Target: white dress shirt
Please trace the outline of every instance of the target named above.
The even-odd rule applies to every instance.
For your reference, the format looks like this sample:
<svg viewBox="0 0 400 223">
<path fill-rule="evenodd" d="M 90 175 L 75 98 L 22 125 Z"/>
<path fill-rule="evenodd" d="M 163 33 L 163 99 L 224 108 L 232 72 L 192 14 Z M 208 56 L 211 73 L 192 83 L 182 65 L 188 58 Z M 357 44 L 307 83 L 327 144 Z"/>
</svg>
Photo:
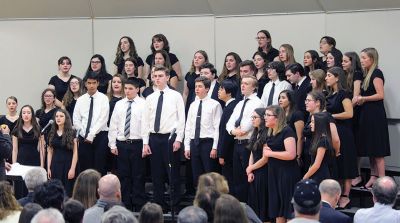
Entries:
<svg viewBox="0 0 400 223">
<path fill-rule="evenodd" d="M 388 205 L 384 205 L 377 202 L 376 202 L 372 208 L 359 209 L 355 214 L 354 217 L 354 223 L 380 223 L 387 222 L 396 223 L 400 223 L 400 211 L 396 210 L 393 209 L 392 206 Z"/>
<path fill-rule="evenodd" d="M 202 106 L 200 126 L 200 138 L 213 138 L 213 143 L 212 148 L 215 149 L 217 148 L 219 136 L 219 128 L 220 120 L 222 113 L 222 109 L 219 102 L 207 96 L 202 101 Z M 190 140 L 195 138 L 196 121 L 198 109 L 201 101 L 197 96 L 196 99 L 190 106 L 186 123 L 185 132 L 185 150 L 190 150 Z"/>
<path fill-rule="evenodd" d="M 211 98 L 212 96 L 212 94 L 216 84 L 216 80 L 214 79 L 211 83 L 209 90 L 207 94 L 209 95 L 207 96 Z"/>
<path fill-rule="evenodd" d="M 101 131 L 108 131 L 107 123 L 109 115 L 109 101 L 108 97 L 101 92 L 97 91 L 93 96 L 93 112 L 91 124 L 88 135 L 86 139 L 90 141 L 93 141 L 96 135 Z M 73 118 L 73 123 L 75 128 L 80 130 L 80 136 L 85 137 L 86 128 L 88 123 L 89 113 L 91 100 L 90 95 L 87 93 L 78 98 L 74 109 Z"/>
<path fill-rule="evenodd" d="M 142 114 L 146 112 L 145 107 L 145 99 L 136 96 L 133 100 L 131 104 L 126 97 L 116 103 L 113 113 L 110 120 L 109 130 L 108 134 L 109 144 L 108 144 L 111 149 L 116 147 L 116 140 L 120 141 L 124 141 L 128 139 L 142 139 L 142 134 L 141 130 L 142 122 Z M 127 110 L 129 105 L 131 106 L 130 132 L 130 133 L 127 139 L 124 134 L 125 127 L 125 123 Z"/>
<path fill-rule="evenodd" d="M 247 98 L 249 99 L 246 104 L 245 107 L 241 121 L 239 126 L 241 130 L 247 132 L 247 134 L 243 136 L 237 137 L 234 138 L 237 139 L 250 139 L 253 129 L 251 117 L 255 109 L 258 108 L 264 107 L 264 105 L 260 99 L 258 98 L 256 93 L 254 93 L 248 97 Z M 229 134 L 234 128 L 235 130 L 235 123 L 236 121 L 239 117 L 246 97 L 244 97 L 244 99 L 239 102 L 238 103 L 235 107 L 233 112 L 226 126 L 226 130 L 227 130 Z"/>
<path fill-rule="evenodd" d="M 177 133 L 176 141 L 182 142 L 184 134 L 185 120 L 185 111 L 184 102 L 181 94 L 178 92 L 167 87 L 162 91 L 164 92 L 163 99 L 163 103 L 160 121 L 160 130 L 157 132 L 161 134 L 166 134 L 171 133 L 175 128 Z M 149 133 L 155 133 L 154 127 L 156 112 L 158 101 L 160 94 L 160 90 L 156 90 L 155 92 L 150 95 L 146 98 L 146 112 L 143 113 L 142 124 L 142 132 L 143 144 L 148 144 L 149 138 Z"/>
<path fill-rule="evenodd" d="M 286 81 L 285 80 L 281 81 L 278 79 L 273 82 L 271 79 L 265 86 L 261 99 L 261 101 L 266 105 L 268 104 L 268 100 L 273 83 L 275 83 L 274 93 L 272 103 L 272 105 L 278 105 L 279 95 L 283 90 L 292 90 L 292 88 L 291 84 Z"/>
</svg>

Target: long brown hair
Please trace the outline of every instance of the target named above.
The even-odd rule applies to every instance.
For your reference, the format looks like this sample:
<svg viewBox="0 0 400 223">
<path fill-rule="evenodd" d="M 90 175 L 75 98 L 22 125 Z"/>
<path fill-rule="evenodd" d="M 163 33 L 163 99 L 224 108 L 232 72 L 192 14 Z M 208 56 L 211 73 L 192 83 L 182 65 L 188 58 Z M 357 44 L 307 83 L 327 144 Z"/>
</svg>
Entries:
<svg viewBox="0 0 400 223">
<path fill-rule="evenodd" d="M 13 191 L 11 185 L 6 181 L 0 181 L 0 220 L 4 219 L 15 211 L 17 211 L 22 209 L 21 207 L 13 195 Z"/>
<path fill-rule="evenodd" d="M 98 183 L 101 177 L 101 174 L 97 171 L 93 169 L 88 169 L 80 173 L 75 182 L 73 190 L 72 198 L 79 201 L 84 205 L 85 209 L 87 209 L 93 206 L 96 202 L 98 198 L 98 195 L 97 190 L 99 186 Z"/>
<path fill-rule="evenodd" d="M 135 46 L 134 42 L 131 37 L 127 36 L 122 36 L 120 39 L 118 44 L 116 53 L 116 57 L 114 61 L 114 64 L 118 66 L 124 59 L 124 52 L 122 52 L 121 47 L 121 40 L 124 38 L 126 38 L 128 41 L 130 45 L 129 52 L 129 56 L 134 58 L 137 59 L 138 57 L 137 51 Z M 104 67 L 104 64 L 103 65 Z"/>
<path fill-rule="evenodd" d="M 226 66 L 226 62 L 225 62 L 227 57 L 230 56 L 234 57 L 236 64 L 236 66 L 235 71 L 236 71 L 235 75 L 238 81 L 240 78 L 239 65 L 242 61 L 240 57 L 237 53 L 233 52 L 230 52 L 225 56 L 223 68 L 221 74 L 219 76 L 218 81 L 221 82 L 227 78 L 229 73 L 229 72 Z"/>
<path fill-rule="evenodd" d="M 68 149 L 72 150 L 74 146 L 74 142 L 75 132 L 72 126 L 72 123 L 71 118 L 69 114 L 66 110 L 62 109 L 58 109 L 54 114 L 53 120 L 55 120 L 55 115 L 59 112 L 63 113 L 65 116 L 65 120 L 63 132 L 62 137 L 62 144 L 66 146 Z M 52 147 L 52 143 L 55 135 L 57 134 L 57 129 L 58 131 L 59 127 L 56 123 L 57 122 L 53 122 L 51 129 L 49 133 L 49 146 Z"/>
<path fill-rule="evenodd" d="M 276 117 L 278 121 L 277 124 L 278 125 L 274 128 L 269 128 L 268 133 L 269 136 L 273 135 L 274 136 L 281 132 L 285 126 L 287 126 L 285 110 L 278 105 L 271 105 L 266 108 L 266 111 L 271 111 Z"/>
<path fill-rule="evenodd" d="M 23 133 L 22 135 L 24 122 L 22 118 L 22 110 L 27 107 L 28 108 L 30 109 L 32 117 L 31 120 L 32 129 L 34 134 L 34 138 L 37 139 L 39 138 L 40 134 L 40 127 L 35 117 L 35 113 L 32 106 L 30 105 L 24 105 L 20 110 L 19 117 L 15 127 L 13 131 L 13 134 L 17 136 L 18 139 L 23 138 Z"/>
<path fill-rule="evenodd" d="M 71 86 L 68 86 L 68 89 L 63 98 L 62 102 L 65 107 L 67 107 L 74 99 L 74 94 L 71 90 Z M 84 93 L 85 88 L 84 88 L 82 79 L 78 77 L 74 77 L 70 79 L 70 82 L 74 79 L 78 80 L 79 86 L 79 90 L 78 92 L 79 96 L 83 95 Z"/>
</svg>

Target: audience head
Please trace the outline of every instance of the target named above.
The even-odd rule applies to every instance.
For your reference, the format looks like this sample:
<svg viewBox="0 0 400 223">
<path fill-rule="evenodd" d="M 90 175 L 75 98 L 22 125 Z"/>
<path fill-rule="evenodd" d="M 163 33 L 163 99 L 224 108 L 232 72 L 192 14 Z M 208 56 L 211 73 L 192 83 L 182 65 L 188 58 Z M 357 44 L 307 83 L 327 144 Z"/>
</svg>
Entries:
<svg viewBox="0 0 400 223">
<path fill-rule="evenodd" d="M 66 56 L 63 56 L 58 59 L 58 68 L 61 73 L 68 74 L 71 68 L 72 64 L 71 60 L 70 58 Z"/>
<path fill-rule="evenodd" d="M 235 97 L 237 93 L 238 87 L 236 83 L 230 80 L 223 80 L 220 84 L 220 86 L 218 92 L 218 98 L 223 101 L 226 102 L 230 99 Z"/>
<path fill-rule="evenodd" d="M 212 187 L 216 189 L 218 192 L 223 193 L 229 193 L 229 189 L 228 184 L 224 176 L 218 173 L 214 172 L 209 172 L 211 173 L 206 173 L 201 175 L 199 178 L 197 190 L 197 192 L 201 191 L 208 187 Z"/>
<path fill-rule="evenodd" d="M 311 81 L 312 89 L 314 90 L 321 91 L 325 90 L 326 86 L 325 82 L 326 74 L 324 70 L 320 69 L 315 69 L 317 70 L 310 71 L 309 74 Z"/>
<path fill-rule="evenodd" d="M 15 199 L 11 185 L 6 181 L 0 181 L 0 220 L 2 220 L 14 212 L 22 209 L 16 199 Z"/>
<path fill-rule="evenodd" d="M 147 202 L 142 208 L 140 212 L 139 218 L 139 222 L 142 223 L 163 223 L 164 221 L 163 212 L 161 206 L 155 203 L 153 203 Z"/>
<path fill-rule="evenodd" d="M 300 215 L 302 216 L 306 215 L 307 216 L 316 216 L 317 220 L 319 217 L 319 213 L 321 205 L 321 196 L 318 188 L 318 184 L 314 180 L 306 179 L 307 180 L 302 180 L 297 183 L 295 189 L 292 202 L 295 212 L 296 217 Z"/>
<path fill-rule="evenodd" d="M 206 77 L 211 81 L 215 80 L 217 77 L 217 71 L 214 66 L 213 64 L 206 62 L 200 66 L 200 75 Z"/>
<path fill-rule="evenodd" d="M 117 205 L 115 206 L 114 206 L 103 214 L 101 218 L 101 223 L 136 223 L 138 222 L 133 213 L 121 206 Z"/>
<path fill-rule="evenodd" d="M 257 73 L 257 68 L 254 63 L 253 61 L 249 60 L 243 60 L 239 65 L 239 71 L 241 78 L 246 75 L 255 75 L 256 71 Z"/>
<path fill-rule="evenodd" d="M 293 45 L 287 44 L 282 44 L 279 49 L 279 61 L 283 62 L 286 66 L 290 64 L 296 63 L 294 55 L 294 50 L 292 46 Z"/>
<path fill-rule="evenodd" d="M 101 177 L 100 173 L 98 171 L 91 169 L 87 169 L 79 174 L 79 175 L 76 179 L 74 186 L 72 198 L 79 201 L 84 205 L 85 209 L 87 209 L 93 206 L 96 202 L 98 197 L 97 190 L 99 186 L 98 185 L 99 181 Z"/>
<path fill-rule="evenodd" d="M 297 63 L 292 63 L 294 64 L 290 64 L 286 67 L 286 71 L 285 73 L 288 81 L 293 84 L 297 84 L 300 82 L 304 75 L 304 69 L 301 64 Z"/>
<path fill-rule="evenodd" d="M 152 37 L 152 42 L 150 47 L 153 53 L 157 50 L 164 50 L 168 52 L 169 52 L 170 48 L 169 43 L 165 35 L 161 34 L 157 34 Z"/>
<path fill-rule="evenodd" d="M 268 57 L 266 53 L 258 51 L 254 53 L 252 58 L 256 69 L 261 70 L 263 72 L 265 72 L 265 69 L 269 61 L 268 62 Z M 254 72 L 257 73 L 257 70 Z"/>
<path fill-rule="evenodd" d="M 67 223 L 81 223 L 84 215 L 85 209 L 82 203 L 78 201 L 73 199 L 70 199 L 64 203 L 63 216 L 66 222 Z"/>
<path fill-rule="evenodd" d="M 33 203 L 29 203 L 25 205 L 21 212 L 20 217 L 18 223 L 30 223 L 32 219 L 37 213 L 43 209 L 39 204 Z"/>
<path fill-rule="evenodd" d="M 258 83 L 258 82 L 255 76 L 245 75 L 242 77 L 241 86 L 241 93 L 246 97 L 250 96 L 252 94 L 257 91 Z"/>
<path fill-rule="evenodd" d="M 215 208 L 214 223 L 247 223 L 248 219 L 246 215 L 245 216 L 244 208 L 236 198 L 228 194 L 223 194 L 217 199 Z"/>
<path fill-rule="evenodd" d="M 198 207 L 194 206 L 188 206 L 181 210 L 179 213 L 177 220 L 178 223 L 206 223 L 208 222 L 207 213 L 202 209 Z"/>
<path fill-rule="evenodd" d="M 35 188 L 34 191 L 33 202 L 37 203 L 43 207 L 44 208 L 55 208 L 61 211 L 63 208 L 64 197 L 65 193 L 64 188 L 60 180 L 56 179 L 52 179 Z"/>
<path fill-rule="evenodd" d="M 272 80 L 272 81 L 279 80 L 277 79 L 282 80 L 286 79 L 285 74 L 285 66 L 283 62 L 277 61 L 273 61 L 268 64 L 267 69 L 268 78 Z"/>
<path fill-rule="evenodd" d="M 341 52 L 340 51 L 336 49 L 333 49 L 329 52 L 328 52 L 326 60 L 327 66 L 327 68 L 335 67 L 342 67 L 342 60 L 343 56 Z"/>
<path fill-rule="evenodd" d="M 26 173 L 24 181 L 25 181 L 25 184 L 29 192 L 33 192 L 34 188 L 41 185 L 46 182 L 47 182 L 47 174 L 45 169 L 41 167 L 35 167 L 31 169 Z"/>
<path fill-rule="evenodd" d="M 269 127 L 269 135 L 275 135 L 282 131 L 282 130 L 286 125 L 286 115 L 284 109 L 282 108 L 278 105 L 271 105 L 266 108 L 265 117 L 265 124 L 268 129 Z"/>
<path fill-rule="evenodd" d="M 200 72 L 200 67 L 205 63 L 209 63 L 209 61 L 207 53 L 203 50 L 199 50 L 197 51 L 196 51 L 193 58 L 191 67 L 189 72 L 192 73 L 198 71 L 196 72 Z"/>
<path fill-rule="evenodd" d="M 120 182 L 117 176 L 113 174 L 108 174 L 100 178 L 99 183 L 98 193 L 100 197 L 100 199 L 110 201 L 115 201 L 119 202 L 121 198 L 121 187 Z"/>
<path fill-rule="evenodd" d="M 213 218 L 214 213 L 216 200 L 220 197 L 221 194 L 217 191 L 215 187 L 207 187 L 202 190 L 203 191 L 198 191 L 196 194 L 193 204 L 196 206 L 202 208 L 207 214 L 209 222 L 213 222 L 214 216 Z"/>
<path fill-rule="evenodd" d="M 38 212 L 33 218 L 31 222 L 32 223 L 65 223 L 63 216 L 59 210 L 52 208 L 47 208 L 49 209 L 44 209 Z"/>
<path fill-rule="evenodd" d="M 323 36 L 320 41 L 320 51 L 323 55 L 327 55 L 328 52 L 332 50 L 332 49 L 336 47 L 336 42 L 334 38 L 329 36 Z"/>
<path fill-rule="evenodd" d="M 238 66 L 242 61 L 240 57 L 237 53 L 233 52 L 229 52 L 225 57 L 223 68 L 221 73 L 219 77 L 219 82 L 221 82 L 227 78 L 228 78 L 230 74 L 236 76 L 237 81 L 238 80 L 240 79 L 239 66 Z"/>
<path fill-rule="evenodd" d="M 256 41 L 257 39 L 258 45 L 258 51 L 262 52 L 264 48 L 268 49 L 268 50 L 272 48 L 272 41 L 271 36 L 269 32 L 270 31 L 264 30 L 260 30 L 257 34 Z"/>
<path fill-rule="evenodd" d="M 318 91 L 313 91 L 309 93 L 308 94 L 305 101 L 306 108 L 306 112 L 307 111 L 311 114 L 323 111 L 325 108 L 325 96 L 322 92 Z"/>
<path fill-rule="evenodd" d="M 375 183 L 373 185 L 372 190 L 373 198 L 374 202 L 380 203 L 380 204 L 393 206 L 394 202 L 395 202 L 398 191 L 398 187 L 394 180 L 391 177 L 385 176 L 377 179 Z"/>
<path fill-rule="evenodd" d="M 328 202 L 331 206 L 331 207 L 335 208 L 340 198 L 341 192 L 341 188 L 340 184 L 336 181 L 332 179 L 326 179 L 321 182 L 319 186 L 319 190 L 321 194 L 321 199 Z"/>
</svg>

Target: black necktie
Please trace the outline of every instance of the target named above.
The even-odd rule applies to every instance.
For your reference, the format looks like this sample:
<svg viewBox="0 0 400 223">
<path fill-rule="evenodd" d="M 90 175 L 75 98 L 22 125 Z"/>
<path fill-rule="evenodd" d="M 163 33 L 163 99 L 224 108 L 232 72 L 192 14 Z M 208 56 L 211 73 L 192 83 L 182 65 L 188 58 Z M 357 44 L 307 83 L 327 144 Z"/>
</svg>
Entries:
<svg viewBox="0 0 400 223">
<path fill-rule="evenodd" d="M 93 96 L 91 96 L 90 99 L 91 99 L 90 104 L 88 119 L 87 125 L 85 133 L 85 138 L 87 138 L 90 128 L 92 120 L 93 112 Z"/>
<path fill-rule="evenodd" d="M 200 100 L 200 102 L 197 113 L 196 122 L 195 131 L 194 142 L 196 146 L 199 144 L 200 140 L 200 130 L 201 122 L 202 106 L 202 100 Z"/>
<path fill-rule="evenodd" d="M 163 96 L 164 92 L 162 91 L 160 91 L 160 94 L 157 105 L 156 112 L 154 127 L 154 131 L 157 133 L 159 132 L 160 128 L 160 123 L 162 108 L 163 100 Z"/>
<path fill-rule="evenodd" d="M 235 127 L 239 127 L 240 125 L 240 123 L 242 119 L 246 103 L 247 103 L 249 99 L 248 98 L 244 100 L 243 106 L 240 113 L 239 118 L 237 119 L 235 123 Z"/>
<path fill-rule="evenodd" d="M 296 84 L 295 89 L 296 91 L 299 90 L 299 86 L 300 85 Z"/>
<path fill-rule="evenodd" d="M 267 106 L 272 105 L 273 99 L 275 88 L 275 83 L 273 83 L 272 86 L 268 99 Z"/>
<path fill-rule="evenodd" d="M 131 106 L 133 101 L 128 101 L 128 106 L 126 114 L 125 124 L 124 131 L 124 135 L 126 139 L 129 139 L 130 134 L 130 130 L 131 114 Z"/>
</svg>

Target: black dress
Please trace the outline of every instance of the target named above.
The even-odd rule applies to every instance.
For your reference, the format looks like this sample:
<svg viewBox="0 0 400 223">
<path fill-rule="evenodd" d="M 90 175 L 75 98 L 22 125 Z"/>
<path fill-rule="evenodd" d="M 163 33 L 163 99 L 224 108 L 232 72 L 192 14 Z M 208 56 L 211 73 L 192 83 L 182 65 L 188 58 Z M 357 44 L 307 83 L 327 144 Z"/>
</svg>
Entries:
<svg viewBox="0 0 400 223">
<path fill-rule="evenodd" d="M 313 174 L 310 178 L 314 180 L 319 184 L 324 180 L 326 179 L 330 179 L 331 178 L 330 169 L 330 165 L 333 153 L 333 151 L 331 145 L 328 140 L 327 136 L 322 136 L 319 140 L 317 147 L 317 149 L 321 147 L 325 149 L 325 154 L 319 169 Z M 312 165 L 315 162 L 316 154 L 311 154 L 311 161 Z"/>
<path fill-rule="evenodd" d="M 298 110 L 295 110 L 292 114 L 287 120 L 287 122 L 288 126 L 292 128 L 292 130 L 296 133 L 295 123 L 298 121 L 303 121 L 304 123 L 305 116 L 304 118 L 304 113 Z"/>
<path fill-rule="evenodd" d="M 97 89 L 98 89 L 98 91 L 104 94 L 107 94 L 109 83 L 111 79 L 112 81 L 112 77 L 113 78 L 111 74 L 107 73 L 104 74 L 100 75 L 99 76 L 99 85 Z"/>
<path fill-rule="evenodd" d="M 122 99 L 122 97 L 118 97 L 112 96 L 111 100 L 110 98 L 109 106 L 110 110 L 109 109 L 109 114 L 108 125 L 109 125 L 112 114 L 114 109 L 117 102 Z"/>
<path fill-rule="evenodd" d="M 60 136 L 56 133 L 53 138 L 52 142 L 51 143 L 53 150 L 53 154 L 51 162 L 51 177 L 54 179 L 59 179 L 63 184 L 68 196 L 71 196 L 74 182 L 74 180 L 69 180 L 68 177 L 68 173 L 71 167 L 72 159 L 73 155 L 73 151 L 72 149 L 68 149 L 66 145 L 62 143 L 62 135 Z"/>
<path fill-rule="evenodd" d="M 292 216 L 293 210 L 291 203 L 294 191 L 295 185 L 301 178 L 300 175 L 300 171 L 296 159 L 290 160 L 281 160 L 274 158 L 270 157 L 268 163 L 268 212 L 270 218 L 284 217 L 288 219 Z M 270 136 L 267 140 L 267 144 L 271 149 L 273 151 L 280 152 L 285 151 L 284 142 L 285 139 L 291 137 L 295 138 L 295 134 L 289 126 L 285 126 L 278 134 L 274 136 Z"/>
<path fill-rule="evenodd" d="M 185 111 L 186 117 L 188 112 L 191 103 L 195 100 L 196 95 L 195 94 L 195 79 L 200 76 L 200 75 L 193 72 L 193 73 L 188 72 L 185 77 L 186 82 L 188 90 L 188 94 L 185 107 Z"/>
<path fill-rule="evenodd" d="M 271 80 L 264 74 L 259 80 L 258 78 L 258 84 L 257 95 L 260 99 L 262 96 L 265 85 Z"/>
<path fill-rule="evenodd" d="M 124 68 L 125 63 L 125 59 L 122 59 L 119 64 L 115 64 L 117 67 L 117 72 L 118 74 L 122 74 L 122 72 Z M 141 57 L 136 57 L 138 58 L 135 58 L 137 62 L 137 67 L 144 66 L 144 65 L 143 61 Z"/>
<path fill-rule="evenodd" d="M 357 136 L 357 132 L 359 127 L 358 124 L 359 124 L 360 108 L 362 108 L 358 105 L 355 105 L 353 108 L 353 132 L 355 136 Z M 362 82 L 363 78 L 363 74 L 362 71 L 355 71 L 354 74 L 353 78 L 353 82 L 358 80 Z M 352 92 L 354 92 L 354 83 L 352 86 Z M 357 147 L 357 144 L 356 145 Z"/>
<path fill-rule="evenodd" d="M 249 191 L 248 204 L 255 212 L 262 222 L 265 222 L 269 220 L 268 213 L 268 165 L 266 164 L 260 168 L 253 171 L 254 177 L 254 181 L 250 183 L 249 187 Z M 253 157 L 254 164 L 263 157 L 263 144 L 256 149 L 258 150 L 252 151 Z"/>
<path fill-rule="evenodd" d="M 10 130 L 10 132 L 12 132 L 18 120 L 18 119 L 13 122 L 11 120 L 7 119 L 6 115 L 2 116 L 0 118 L 0 125 L 4 125 L 3 124 L 7 125 Z"/>
<path fill-rule="evenodd" d="M 77 99 L 73 98 L 71 102 L 66 106 L 66 110 L 67 110 L 71 118 L 71 122 L 73 123 L 73 114 Z"/>
<path fill-rule="evenodd" d="M 23 165 L 36 166 L 40 166 L 40 155 L 38 149 L 38 138 L 34 138 L 34 133 L 32 128 L 29 132 L 22 130 L 22 138 L 17 137 L 17 133 L 14 129 L 13 135 L 19 139 L 18 140 L 18 147 L 17 162 Z"/>
<path fill-rule="evenodd" d="M 338 179 L 352 179 L 358 176 L 357 163 L 357 155 L 352 127 L 352 118 L 344 120 L 342 119 L 335 119 L 338 133 L 340 140 L 340 151 L 341 155 L 337 157 Z M 344 108 L 342 104 L 343 100 L 347 99 L 351 100 L 349 93 L 343 90 L 339 90 L 339 91 L 331 95 L 326 98 L 326 111 L 332 114 L 336 114 L 344 112 Z"/>
<path fill-rule="evenodd" d="M 50 110 L 51 111 L 46 112 L 42 109 L 38 109 L 35 114 L 37 116 L 35 117 L 39 119 L 39 122 L 38 122 L 42 130 L 48 123 L 48 122 L 54 118 L 54 115 L 58 109 L 57 107 L 54 108 Z M 44 133 L 46 144 L 48 144 L 48 134 L 50 130 L 48 127 Z"/>
<path fill-rule="evenodd" d="M 356 141 L 357 139 L 358 155 L 360 156 L 377 157 L 381 157 L 390 156 L 390 149 L 388 128 L 388 124 L 385 110 L 383 100 L 377 101 L 370 101 L 366 102 L 362 105 L 360 109 L 359 120 L 359 128 L 357 134 Z M 375 88 L 372 81 L 376 78 L 380 78 L 384 81 L 383 73 L 379 69 L 375 69 L 371 76 L 369 85 L 366 91 L 362 89 L 360 94 L 363 96 L 370 96 L 376 94 Z"/>
<path fill-rule="evenodd" d="M 69 85 L 71 79 L 75 77 L 74 75 L 70 75 L 70 77 L 67 82 L 65 82 L 56 75 L 50 78 L 48 85 L 52 85 L 55 87 L 56 97 L 59 101 L 62 101 L 65 94 L 68 89 Z"/>
</svg>

